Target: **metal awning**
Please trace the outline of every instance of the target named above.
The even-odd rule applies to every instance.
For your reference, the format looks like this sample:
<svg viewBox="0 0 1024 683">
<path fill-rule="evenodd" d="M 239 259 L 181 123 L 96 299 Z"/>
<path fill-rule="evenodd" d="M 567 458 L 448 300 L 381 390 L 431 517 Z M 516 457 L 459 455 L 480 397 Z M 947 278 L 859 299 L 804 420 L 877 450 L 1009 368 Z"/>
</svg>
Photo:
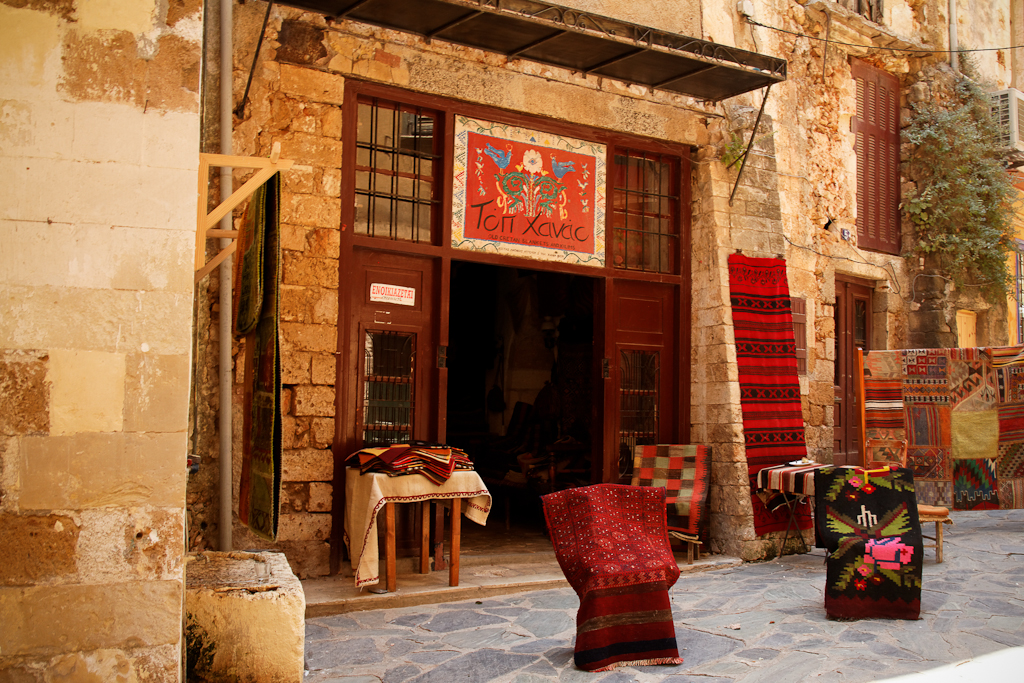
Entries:
<svg viewBox="0 0 1024 683">
<path fill-rule="evenodd" d="M 532 0 L 283 0 L 283 4 L 314 11 L 335 19 L 347 19 L 498 53 L 514 59 L 524 59 L 713 101 L 718 101 L 786 80 L 786 60 Z"/>
</svg>

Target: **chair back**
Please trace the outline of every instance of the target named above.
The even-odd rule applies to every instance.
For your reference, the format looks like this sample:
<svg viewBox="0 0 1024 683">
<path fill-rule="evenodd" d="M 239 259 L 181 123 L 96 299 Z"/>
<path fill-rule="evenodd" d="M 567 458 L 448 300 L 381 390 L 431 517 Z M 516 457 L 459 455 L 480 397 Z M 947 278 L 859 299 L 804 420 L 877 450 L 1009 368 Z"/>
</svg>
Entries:
<svg viewBox="0 0 1024 683">
<path fill-rule="evenodd" d="M 697 535 L 706 527 L 710 481 L 712 447 L 704 445 L 639 445 L 635 447 L 632 486 L 660 487 L 665 489 L 669 528 L 683 530 L 690 534 Z"/>
</svg>

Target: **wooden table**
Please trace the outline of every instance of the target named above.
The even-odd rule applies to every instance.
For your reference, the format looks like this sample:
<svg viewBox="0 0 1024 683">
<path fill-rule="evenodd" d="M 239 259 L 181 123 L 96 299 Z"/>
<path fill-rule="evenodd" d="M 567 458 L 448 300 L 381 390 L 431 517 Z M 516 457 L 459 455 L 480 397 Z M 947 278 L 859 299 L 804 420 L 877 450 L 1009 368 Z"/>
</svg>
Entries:
<svg viewBox="0 0 1024 683">
<path fill-rule="evenodd" d="M 355 575 L 355 586 L 362 587 L 379 583 L 379 553 L 376 522 L 378 513 L 383 509 L 385 530 L 385 562 L 388 592 L 396 591 L 396 542 L 394 505 L 398 503 L 417 503 L 422 524 L 420 544 L 420 573 L 429 573 L 429 507 L 423 502 L 450 500 L 452 505 L 451 526 L 451 560 L 449 566 L 449 586 L 457 586 L 459 581 L 459 558 L 462 514 L 481 525 L 485 524 L 491 505 L 491 495 L 476 471 L 457 471 L 440 487 L 424 476 L 417 474 L 392 477 L 379 473 L 360 474 L 358 469 L 348 467 L 346 471 L 345 538 Z"/>
</svg>

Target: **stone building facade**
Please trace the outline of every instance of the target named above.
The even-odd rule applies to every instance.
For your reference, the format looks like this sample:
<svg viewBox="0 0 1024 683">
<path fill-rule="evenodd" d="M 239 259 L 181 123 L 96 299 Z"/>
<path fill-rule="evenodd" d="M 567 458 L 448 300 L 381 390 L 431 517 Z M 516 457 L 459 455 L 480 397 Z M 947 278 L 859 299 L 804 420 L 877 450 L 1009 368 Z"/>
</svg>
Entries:
<svg viewBox="0 0 1024 683">
<path fill-rule="evenodd" d="M 250 96 L 233 123 L 234 153 L 267 157 L 275 141 L 296 165 L 283 176 L 282 370 L 284 387 L 284 485 L 278 544 L 300 576 L 325 576 L 340 553 L 335 483 L 350 414 L 337 408 L 355 381 L 337 355 L 350 318 L 344 231 L 353 200 L 343 140 L 355 122 L 346 113 L 351 92 L 386 92 L 393 98 L 445 103 L 568 133 L 671 151 L 682 169 L 686 307 L 677 343 L 681 405 L 675 407 L 677 438 L 714 446 L 710 548 L 754 561 L 777 553 L 777 539 L 753 534 L 726 260 L 733 253 L 786 259 L 791 294 L 805 305 L 806 370 L 799 376 L 809 456 L 832 462 L 837 442 L 836 368 L 853 333 L 836 307 L 861 306 L 870 348 L 947 344 L 959 307 L 979 312 L 979 344 L 1005 342 L 1005 309 L 943 284 L 924 296 L 915 265 L 893 250 L 867 249 L 860 239 L 856 132 L 858 68 L 886 74 L 896 82 L 900 117 L 948 71 L 949 5 L 945 0 L 888 0 L 881 2 L 678 0 L 635 2 L 565 0 L 560 7 L 787 60 L 786 80 L 771 87 L 757 131 L 752 130 L 766 92 L 760 89 L 717 102 L 275 4 L 257 56 L 265 3 L 234 6 L 234 105 L 240 103 L 254 62 Z M 7 171 L 0 211 L 0 533 L 10 557 L 0 570 L 0 670 L 14 678 L 179 679 L 183 550 L 217 546 L 216 325 L 216 273 L 193 293 L 192 264 L 197 152 L 216 149 L 217 9 L 187 0 L 155 3 L 0 0 L 0 161 Z M 1022 43 L 1020 0 L 957 0 L 955 20 L 962 48 L 996 48 Z M 1011 50 L 977 52 L 980 76 L 994 89 L 1020 85 L 1020 66 Z M 234 342 L 234 450 L 240 452 L 241 353 Z M 753 135 L 754 145 L 742 172 L 722 161 Z M 205 465 L 186 483 L 185 456 L 203 455 Z M 236 526 L 236 548 L 268 547 Z"/>
<path fill-rule="evenodd" d="M 0 159 L 6 180 L 0 198 L 0 545 L 5 551 L 0 573 L 0 680 L 178 680 L 181 667 L 184 523 L 192 306 L 192 261 L 199 124 L 202 3 L 68 2 L 0 2 Z"/>
<path fill-rule="evenodd" d="M 726 265 L 730 253 L 786 258 L 791 295 L 806 302 L 806 370 L 800 377 L 808 456 L 831 463 L 836 441 L 837 284 L 865 288 L 870 348 L 948 345 L 955 336 L 955 310 L 966 308 L 981 312 L 978 335 L 988 344 L 1005 343 L 1005 308 L 945 285 L 929 299 L 914 267 L 895 250 L 866 249 L 858 244 L 858 169 L 852 121 L 857 115 L 857 86 L 851 69 L 857 61 L 898 78 L 900 118 L 908 118 L 917 82 L 949 71 L 947 2 L 902 0 L 872 4 L 862 12 L 856 3 L 784 0 L 757 3 L 750 22 L 732 2 L 593 3 L 580 0 L 562 6 L 787 59 L 787 80 L 772 87 L 743 173 L 723 162 L 739 142 L 746 146 L 764 96 L 763 89 L 715 103 L 352 21 L 284 7 L 274 7 L 259 55 L 254 54 L 266 6 L 248 3 L 236 13 L 235 94 L 240 99 L 250 67 L 255 63 L 248 103 L 234 124 L 235 151 L 265 157 L 275 141 L 297 166 L 283 177 L 282 216 L 283 229 L 282 338 L 284 386 L 284 490 L 279 543 L 301 577 L 328 574 L 332 527 L 332 484 L 341 453 L 335 439 L 339 385 L 352 380 L 338 367 L 339 301 L 348 296 L 338 274 L 343 206 L 353 199 L 343 190 L 345 97 L 352 84 L 381 84 L 407 92 L 679 145 L 690 150 L 690 308 L 687 435 L 690 442 L 714 446 L 711 549 L 757 560 L 777 552 L 777 539 L 753 535 Z M 1012 46 L 1019 3 L 962 1 L 957 9 L 960 47 Z M 1017 82 L 1010 51 L 985 51 L 975 60 L 990 88 L 1009 87 Z M 212 480 L 195 479 L 190 489 L 192 529 L 213 527 Z M 215 406 L 208 400 L 200 405 L 201 424 L 211 424 Z M 195 531 L 193 546 L 210 547 L 214 536 Z M 234 533 L 243 546 L 259 543 L 238 526 Z M 210 399 L 210 383 L 198 393 Z"/>
</svg>

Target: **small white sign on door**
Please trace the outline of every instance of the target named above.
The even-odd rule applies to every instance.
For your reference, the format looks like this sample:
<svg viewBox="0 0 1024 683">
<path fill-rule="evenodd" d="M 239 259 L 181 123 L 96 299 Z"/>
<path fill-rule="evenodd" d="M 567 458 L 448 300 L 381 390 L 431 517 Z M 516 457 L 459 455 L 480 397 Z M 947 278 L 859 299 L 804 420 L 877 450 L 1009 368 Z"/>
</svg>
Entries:
<svg viewBox="0 0 1024 683">
<path fill-rule="evenodd" d="M 415 289 L 413 288 L 381 283 L 371 283 L 370 288 L 370 302 L 380 302 L 406 306 L 415 306 Z"/>
</svg>

